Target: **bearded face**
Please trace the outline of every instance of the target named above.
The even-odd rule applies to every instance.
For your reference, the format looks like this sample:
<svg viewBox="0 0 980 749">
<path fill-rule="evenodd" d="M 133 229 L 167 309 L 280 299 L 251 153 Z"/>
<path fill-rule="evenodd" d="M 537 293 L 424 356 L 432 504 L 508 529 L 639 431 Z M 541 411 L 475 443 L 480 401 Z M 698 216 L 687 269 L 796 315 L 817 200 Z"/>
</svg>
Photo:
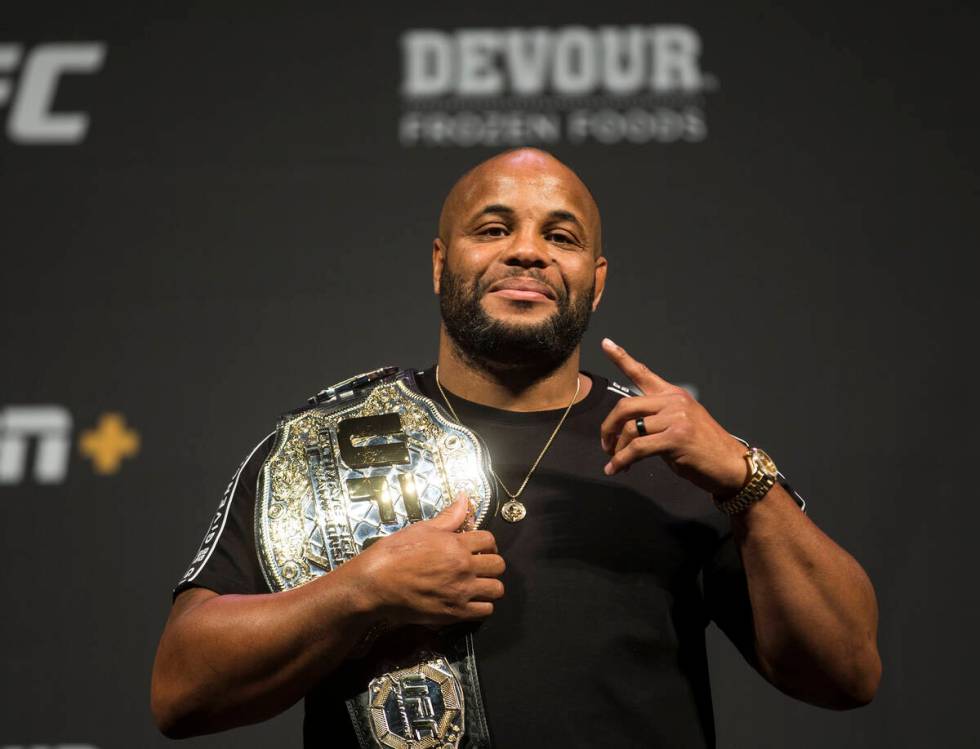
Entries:
<svg viewBox="0 0 980 749">
<path fill-rule="evenodd" d="M 537 269 L 513 267 L 504 277 L 529 278 L 548 285 L 555 293 L 555 310 L 549 317 L 525 322 L 503 321 L 489 315 L 481 302 L 492 284 L 477 278 L 469 281 L 450 271 L 447 264 L 443 266 L 440 278 L 440 310 L 447 332 L 461 353 L 480 367 L 489 371 L 522 371 L 538 377 L 546 375 L 564 363 L 579 344 L 588 326 L 594 297 L 594 284 L 585 291 L 570 297 L 566 289 L 551 283 Z M 513 302 L 518 308 L 525 305 L 528 310 L 535 302 Z"/>
<path fill-rule="evenodd" d="M 601 223 L 594 199 L 580 178 L 551 155 L 534 149 L 518 149 L 487 160 L 463 176 L 449 192 L 440 215 L 439 236 L 433 241 L 433 286 L 439 296 L 444 330 L 452 349 L 469 364 L 490 373 L 508 374 L 507 382 L 518 390 L 564 366 L 577 352 L 592 311 L 602 297 L 607 265 L 601 251 Z"/>
</svg>

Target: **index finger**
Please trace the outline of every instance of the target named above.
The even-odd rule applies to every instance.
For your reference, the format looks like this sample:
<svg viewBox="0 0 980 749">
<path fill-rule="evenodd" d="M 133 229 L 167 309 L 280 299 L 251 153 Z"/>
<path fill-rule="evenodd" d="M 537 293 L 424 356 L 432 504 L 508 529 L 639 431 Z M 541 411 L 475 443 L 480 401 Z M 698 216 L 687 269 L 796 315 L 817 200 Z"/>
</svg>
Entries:
<svg viewBox="0 0 980 749">
<path fill-rule="evenodd" d="M 604 352 L 621 370 L 629 378 L 646 394 L 652 394 L 672 387 L 670 383 L 659 376 L 642 363 L 636 360 L 623 348 L 608 338 L 604 338 L 601 345 Z"/>
</svg>

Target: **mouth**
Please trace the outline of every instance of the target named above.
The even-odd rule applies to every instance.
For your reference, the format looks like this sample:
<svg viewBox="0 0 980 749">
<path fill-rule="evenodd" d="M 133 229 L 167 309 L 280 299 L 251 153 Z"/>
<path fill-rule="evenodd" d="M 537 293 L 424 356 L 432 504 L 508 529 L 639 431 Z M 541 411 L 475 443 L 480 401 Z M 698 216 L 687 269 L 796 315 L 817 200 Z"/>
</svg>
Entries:
<svg viewBox="0 0 980 749">
<path fill-rule="evenodd" d="M 553 301 L 557 298 L 552 288 L 545 284 L 528 278 L 515 278 L 511 277 L 494 283 L 489 289 L 487 293 L 510 300 L 536 302 Z"/>
</svg>

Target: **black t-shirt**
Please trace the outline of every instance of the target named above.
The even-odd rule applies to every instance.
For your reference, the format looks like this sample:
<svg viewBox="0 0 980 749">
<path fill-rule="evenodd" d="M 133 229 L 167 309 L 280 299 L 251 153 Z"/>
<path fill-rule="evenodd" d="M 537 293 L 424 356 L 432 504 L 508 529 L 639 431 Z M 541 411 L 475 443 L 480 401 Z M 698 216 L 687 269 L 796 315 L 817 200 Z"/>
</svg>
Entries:
<svg viewBox="0 0 980 749">
<path fill-rule="evenodd" d="M 628 390 L 592 374 L 592 389 L 573 409 L 521 496 L 528 517 L 513 525 L 496 516 L 489 527 L 508 566 L 503 578 L 507 593 L 474 634 L 478 668 L 492 739 L 496 747 L 595 746 L 710 747 L 716 743 L 703 630 L 714 620 L 751 663 L 754 656 L 752 619 L 744 573 L 727 517 L 716 511 L 709 495 L 675 474 L 656 456 L 635 463 L 629 471 L 607 478 L 602 470 L 609 457 L 600 448 L 599 424 Z M 273 443 L 270 434 L 253 450 L 233 477 L 196 557 L 174 593 L 198 585 L 222 594 L 268 592 L 256 553 L 253 515 L 257 475 Z M 460 420 L 486 441 L 498 477 L 514 492 L 562 415 L 562 410 L 525 413 L 506 412 L 450 396 Z M 342 674 L 328 678 L 306 697 L 305 747 L 357 747 L 337 683 Z M 442 406 L 432 367 L 418 377 L 423 391 Z"/>
</svg>

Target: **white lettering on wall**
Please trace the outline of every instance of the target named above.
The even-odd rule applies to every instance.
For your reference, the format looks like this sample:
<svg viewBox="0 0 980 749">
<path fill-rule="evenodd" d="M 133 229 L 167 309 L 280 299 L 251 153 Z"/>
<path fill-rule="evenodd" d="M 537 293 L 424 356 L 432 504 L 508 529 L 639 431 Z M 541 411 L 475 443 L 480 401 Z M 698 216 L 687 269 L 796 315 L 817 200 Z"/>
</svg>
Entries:
<svg viewBox="0 0 980 749">
<path fill-rule="evenodd" d="M 67 474 L 69 460 L 72 419 L 67 409 L 58 405 L 37 405 L 33 406 L 9 406 L 0 413 L 0 484 L 19 484 L 25 476 L 27 468 L 28 446 L 33 439 L 37 441 L 32 477 L 39 483 L 50 484 L 62 482 Z"/>
<path fill-rule="evenodd" d="M 60 81 L 65 75 L 92 74 L 101 69 L 106 55 L 106 45 L 102 43 L 52 43 L 40 45 L 29 51 L 24 59 L 18 84 L 14 86 L 6 74 L 15 73 L 24 53 L 20 45 L 0 45 L 0 107 L 10 103 L 10 109 L 7 121 L 7 136 L 14 142 L 21 144 L 73 144 L 81 142 L 89 130 L 89 115 L 84 112 L 56 112 L 53 107 Z"/>
<path fill-rule="evenodd" d="M 558 28 L 508 29 L 408 30 L 402 35 L 403 69 L 402 93 L 408 97 L 433 97 L 451 95 L 462 97 L 534 96 L 548 94 L 579 96 L 594 93 L 619 94 L 697 92 L 705 86 L 700 66 L 701 40 L 695 29 L 682 25 L 657 25 L 589 28 L 576 26 Z"/>
</svg>

